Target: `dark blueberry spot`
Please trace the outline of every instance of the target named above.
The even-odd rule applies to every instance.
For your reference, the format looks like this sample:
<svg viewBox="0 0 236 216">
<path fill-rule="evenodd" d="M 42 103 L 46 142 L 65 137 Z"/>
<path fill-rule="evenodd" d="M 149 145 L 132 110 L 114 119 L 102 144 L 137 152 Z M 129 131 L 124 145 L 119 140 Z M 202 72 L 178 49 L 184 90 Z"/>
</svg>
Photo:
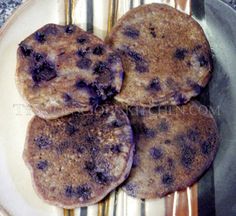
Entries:
<svg viewBox="0 0 236 216">
<path fill-rule="evenodd" d="M 94 96 L 96 97 L 90 97 L 89 102 L 90 100 L 90 105 L 94 107 L 97 107 L 100 103 L 101 105 L 101 99 L 102 98 L 98 97 Z"/>
<path fill-rule="evenodd" d="M 149 72 L 147 71 L 149 70 L 147 65 L 143 63 L 137 63 L 135 67 L 135 70 L 141 73 Z"/>
<path fill-rule="evenodd" d="M 136 123 L 132 125 L 132 130 L 133 128 L 134 133 L 136 136 L 143 135 L 147 138 L 153 138 L 156 134 L 155 130 L 150 128 L 147 128 L 145 124 L 143 123 L 137 123 L 139 122 Z"/>
<path fill-rule="evenodd" d="M 139 164 L 140 162 L 140 158 L 138 154 L 135 154 L 133 158 L 133 161 L 132 168 L 136 168 Z"/>
<path fill-rule="evenodd" d="M 174 179 L 172 175 L 170 174 L 164 174 L 162 177 L 162 183 L 166 185 L 171 185 L 174 181 Z"/>
<path fill-rule="evenodd" d="M 98 146 L 95 145 L 91 147 L 90 150 L 91 155 L 95 156 L 99 153 L 100 149 Z"/>
<path fill-rule="evenodd" d="M 200 55 L 202 56 L 198 57 L 198 62 L 199 60 L 200 67 L 203 67 L 208 65 L 208 62 L 205 56 L 204 55 Z"/>
<path fill-rule="evenodd" d="M 93 176 L 95 181 L 99 184 L 105 184 L 109 182 L 110 180 L 110 179 L 106 172 L 95 172 Z"/>
<path fill-rule="evenodd" d="M 99 143 L 99 141 L 96 137 L 92 136 L 88 135 L 90 136 L 86 136 L 85 138 L 85 142 L 91 144 L 97 144 L 98 141 Z"/>
<path fill-rule="evenodd" d="M 174 54 L 174 57 L 178 59 L 179 60 L 183 60 L 188 52 L 187 49 L 183 48 L 177 48 Z"/>
<path fill-rule="evenodd" d="M 137 185 L 133 183 L 129 182 L 130 183 L 125 184 L 125 186 L 124 186 L 127 191 L 128 191 L 130 195 L 135 196 L 136 192 Z"/>
<path fill-rule="evenodd" d="M 33 51 L 33 50 L 26 45 L 22 44 L 20 44 L 20 49 L 22 53 L 25 57 L 30 56 Z"/>
<path fill-rule="evenodd" d="M 118 120 L 114 120 L 111 122 L 111 126 L 116 128 L 121 127 L 125 124 L 120 120 L 116 119 Z"/>
<path fill-rule="evenodd" d="M 165 132 L 169 130 L 169 125 L 167 121 L 166 120 L 162 120 L 159 125 L 158 128 L 160 132 Z"/>
<path fill-rule="evenodd" d="M 168 139 L 163 142 L 166 144 L 170 144 L 171 142 L 172 141 Z"/>
<path fill-rule="evenodd" d="M 138 62 L 143 61 L 143 59 L 141 55 L 141 54 L 138 53 L 134 51 L 130 50 L 129 49 L 127 53 L 128 55 L 128 56 L 132 58 L 134 61 Z"/>
<path fill-rule="evenodd" d="M 44 61 L 44 62 L 38 65 L 34 68 L 31 70 L 32 78 L 35 83 L 38 83 L 42 81 L 48 81 L 55 78 L 57 75 L 55 68 L 55 66 L 51 63 L 47 62 L 49 61 Z"/>
<path fill-rule="evenodd" d="M 148 88 L 155 91 L 160 91 L 161 89 L 160 82 L 158 78 L 154 79 L 150 82 L 150 83 Z"/>
<path fill-rule="evenodd" d="M 150 25 L 149 29 L 150 33 L 154 39 L 155 38 L 156 38 L 157 35 L 156 34 L 154 26 L 153 28 L 152 25 Z"/>
<path fill-rule="evenodd" d="M 187 131 L 187 135 L 188 139 L 194 142 L 196 142 L 199 138 L 200 134 L 198 130 L 194 129 L 196 130 L 190 129 Z"/>
<path fill-rule="evenodd" d="M 82 44 L 84 44 L 88 42 L 88 37 L 85 35 L 82 36 L 77 39 L 77 43 Z"/>
<path fill-rule="evenodd" d="M 77 67 L 79 67 L 81 69 L 89 69 L 92 63 L 92 61 L 90 59 L 86 58 L 81 58 L 77 63 Z"/>
<path fill-rule="evenodd" d="M 62 154 L 65 150 L 69 148 L 70 144 L 70 142 L 66 141 L 64 141 L 60 143 L 59 144 L 56 148 L 56 150 L 58 154 Z"/>
<path fill-rule="evenodd" d="M 101 45 L 99 45 L 95 47 L 93 51 L 94 56 L 95 55 L 99 55 L 99 56 L 104 54 L 105 50 L 103 46 Z"/>
<path fill-rule="evenodd" d="M 85 161 L 85 169 L 89 171 L 90 172 L 94 171 L 96 167 L 95 162 L 93 161 Z"/>
<path fill-rule="evenodd" d="M 77 51 L 77 55 L 80 57 L 85 57 L 85 56 L 87 53 L 87 51 L 82 49 L 80 49 Z"/>
<path fill-rule="evenodd" d="M 122 144 L 115 144 L 117 145 L 112 145 L 111 148 L 111 152 L 115 154 L 117 154 L 121 152 L 122 152 Z"/>
<path fill-rule="evenodd" d="M 203 87 L 196 83 L 192 83 L 191 88 L 192 86 L 192 88 L 196 94 L 200 94 L 202 91 Z"/>
<path fill-rule="evenodd" d="M 156 160 L 161 158 L 163 154 L 162 150 L 158 148 L 154 147 L 152 147 L 149 152 L 152 158 Z"/>
<path fill-rule="evenodd" d="M 213 151 L 213 147 L 212 143 L 208 141 L 205 141 L 201 143 L 201 151 L 203 154 L 208 155 Z"/>
<path fill-rule="evenodd" d="M 69 34 L 73 33 L 74 29 L 74 26 L 73 25 L 69 25 L 65 27 L 65 31 L 68 35 Z"/>
<path fill-rule="evenodd" d="M 174 99 L 178 106 L 179 105 L 183 104 L 188 100 L 184 97 L 186 96 L 184 96 L 180 93 L 176 92 L 173 97 L 174 97 Z"/>
<path fill-rule="evenodd" d="M 36 32 L 35 35 L 35 40 L 36 40 L 40 43 L 44 43 L 46 41 L 45 34 L 41 32 Z"/>
<path fill-rule="evenodd" d="M 91 194 L 91 186 L 90 188 L 87 184 L 83 184 L 83 185 L 78 186 L 75 191 L 75 196 L 77 196 L 83 199 L 84 200 L 88 200 L 90 198 Z"/>
<path fill-rule="evenodd" d="M 124 35 L 131 38 L 136 39 L 138 38 L 140 33 L 139 34 L 139 30 L 138 30 L 133 27 L 129 26 L 125 28 L 123 32 Z"/>
<path fill-rule="evenodd" d="M 52 143 L 49 139 L 50 138 L 48 138 L 44 136 L 40 136 L 34 139 L 36 145 L 41 149 L 49 148 Z"/>
<path fill-rule="evenodd" d="M 41 160 L 43 161 L 39 161 L 37 164 L 37 168 L 41 170 L 45 170 L 48 166 L 48 161 L 46 160 Z"/>
<path fill-rule="evenodd" d="M 186 136 L 182 134 L 178 134 L 175 138 L 176 141 L 179 145 L 183 146 L 187 141 L 187 137 Z"/>
<path fill-rule="evenodd" d="M 67 103 L 71 101 L 72 101 L 72 97 L 67 93 L 64 93 L 63 96 L 64 101 Z"/>
<path fill-rule="evenodd" d="M 83 145 L 75 143 L 73 145 L 73 149 L 78 153 L 83 154 L 86 150 L 86 149 Z"/>
<path fill-rule="evenodd" d="M 100 61 L 96 63 L 95 66 L 93 70 L 95 74 L 100 74 L 106 71 L 107 69 L 108 71 L 107 63 L 105 62 Z"/>
<path fill-rule="evenodd" d="M 34 53 L 33 58 L 34 56 L 34 58 L 37 62 L 43 59 L 44 57 L 39 53 Z"/>
<path fill-rule="evenodd" d="M 78 88 L 79 89 L 88 87 L 88 85 L 84 82 L 86 81 L 80 80 L 78 81 L 77 81 L 75 85 L 77 89 Z"/>
<path fill-rule="evenodd" d="M 185 145 L 185 146 L 182 147 L 181 154 L 181 162 L 185 168 L 186 167 L 189 168 L 192 164 L 195 158 L 195 154 L 196 154 L 195 150 L 190 147 Z"/>
<path fill-rule="evenodd" d="M 108 86 L 108 87 L 104 89 L 104 94 L 105 92 L 106 98 L 103 100 L 107 99 L 111 99 L 110 98 L 118 93 L 116 89 L 117 88 L 111 87 L 113 86 Z"/>
<path fill-rule="evenodd" d="M 72 136 L 77 130 L 77 129 L 73 124 L 67 123 L 65 129 L 66 133 L 70 136 Z"/>
<path fill-rule="evenodd" d="M 72 197 L 74 193 L 73 188 L 72 186 L 66 186 L 65 191 L 65 195 L 68 197 Z"/>
</svg>

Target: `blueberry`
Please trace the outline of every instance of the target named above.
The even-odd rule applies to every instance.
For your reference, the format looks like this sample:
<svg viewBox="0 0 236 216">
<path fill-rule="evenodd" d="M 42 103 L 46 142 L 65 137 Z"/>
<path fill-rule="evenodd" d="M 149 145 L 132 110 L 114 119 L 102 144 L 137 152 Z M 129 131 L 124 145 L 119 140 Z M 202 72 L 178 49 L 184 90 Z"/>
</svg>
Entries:
<svg viewBox="0 0 236 216">
<path fill-rule="evenodd" d="M 80 57 L 85 57 L 85 56 L 87 53 L 87 51 L 82 49 L 80 49 L 77 51 L 77 55 Z"/>
<path fill-rule="evenodd" d="M 200 67 L 204 67 L 208 65 L 208 62 L 205 56 L 204 55 L 200 55 L 202 56 L 198 57 L 198 62 L 199 60 Z"/>
<path fill-rule="evenodd" d="M 114 120 L 111 122 L 111 126 L 115 128 L 118 128 L 123 126 L 124 124 L 122 121 L 117 119 L 118 120 Z"/>
<path fill-rule="evenodd" d="M 156 36 L 155 28 L 151 26 L 149 28 L 150 33 L 154 39 L 155 37 L 156 39 L 157 34 Z"/>
<path fill-rule="evenodd" d="M 149 152 L 152 158 L 156 160 L 160 159 L 162 157 L 163 153 L 161 149 L 154 147 L 152 147 Z"/>
<path fill-rule="evenodd" d="M 68 123 L 67 123 L 65 128 L 65 132 L 70 136 L 74 135 L 77 130 L 77 127 L 76 129 L 75 125 Z"/>
<path fill-rule="evenodd" d="M 82 44 L 84 44 L 88 42 L 88 37 L 85 35 L 82 36 L 77 39 L 77 43 Z"/>
<path fill-rule="evenodd" d="M 130 50 L 128 50 L 127 54 L 129 54 L 127 55 L 135 61 L 138 62 L 143 61 L 142 55 L 134 51 Z"/>
<path fill-rule="evenodd" d="M 131 38 L 136 39 L 138 38 L 140 34 L 139 30 L 135 29 L 134 27 L 128 26 L 124 29 L 123 33 L 124 35 Z"/>
<path fill-rule="evenodd" d="M 96 63 L 95 66 L 93 70 L 95 74 L 100 74 L 106 71 L 107 69 L 108 71 L 107 63 L 105 62 L 100 61 Z"/>
<path fill-rule="evenodd" d="M 108 62 L 108 63 L 112 64 L 118 62 L 116 61 L 120 61 L 120 59 L 118 55 L 116 54 L 110 54 L 107 60 Z"/>
<path fill-rule="evenodd" d="M 57 77 L 57 73 L 53 64 L 48 62 L 49 61 L 45 61 L 35 67 L 31 70 L 32 78 L 35 83 L 38 83 L 42 81 L 48 81 Z"/>
<path fill-rule="evenodd" d="M 43 59 L 44 58 L 43 55 L 42 55 L 39 53 L 34 53 L 33 56 L 34 58 L 37 62 Z"/>
<path fill-rule="evenodd" d="M 95 156 L 99 153 L 100 149 L 98 146 L 95 145 L 90 148 L 90 152 L 92 156 Z"/>
<path fill-rule="evenodd" d="M 185 57 L 188 52 L 187 49 L 183 48 L 177 48 L 174 54 L 174 57 L 178 59 L 179 60 L 184 60 Z"/>
<path fill-rule="evenodd" d="M 153 170 L 157 173 L 162 173 L 164 170 L 165 169 L 161 166 L 158 166 Z"/>
<path fill-rule="evenodd" d="M 45 136 L 41 135 L 43 136 L 40 136 L 34 139 L 35 144 L 41 149 L 49 148 L 52 144 L 51 140 L 49 140 L 49 138 Z"/>
<path fill-rule="evenodd" d="M 117 154 L 121 152 L 122 152 L 122 144 L 115 144 L 117 145 L 112 145 L 111 148 L 111 152 L 115 154 Z"/>
<path fill-rule="evenodd" d="M 96 167 L 95 162 L 93 161 L 85 161 L 85 169 L 89 172 L 95 171 L 94 170 Z"/>
<path fill-rule="evenodd" d="M 67 93 L 64 93 L 62 97 L 63 97 L 64 101 L 67 103 L 71 101 L 72 101 L 72 97 Z"/>
<path fill-rule="evenodd" d="M 107 173 L 105 171 L 101 172 L 103 171 L 99 172 L 95 172 L 93 176 L 94 180 L 99 184 L 103 184 L 103 185 L 108 183 L 110 180 L 110 179 Z"/>
<path fill-rule="evenodd" d="M 202 86 L 201 86 L 197 83 L 193 81 L 189 80 L 188 79 L 187 83 L 193 90 L 196 94 L 200 94 L 203 88 Z"/>
<path fill-rule="evenodd" d="M 174 181 L 174 179 L 172 175 L 167 173 L 163 175 L 162 178 L 162 183 L 166 185 L 171 185 Z"/>
<path fill-rule="evenodd" d="M 30 56 L 33 51 L 33 50 L 26 45 L 24 44 L 20 44 L 19 47 L 20 45 L 20 49 L 23 55 L 26 57 Z"/>
<path fill-rule="evenodd" d="M 73 25 L 69 25 L 65 27 L 65 32 L 68 34 L 70 34 L 74 32 L 74 26 Z"/>
<path fill-rule="evenodd" d="M 35 36 L 35 40 L 36 40 L 40 43 L 44 43 L 46 40 L 45 34 L 41 32 L 36 32 L 34 36 Z"/>
<path fill-rule="evenodd" d="M 94 48 L 93 53 L 95 55 L 99 55 L 99 56 L 104 54 L 105 50 L 103 46 L 102 45 L 98 45 Z"/>
<path fill-rule="evenodd" d="M 77 67 L 79 67 L 81 69 L 89 69 L 92 64 L 92 61 L 90 59 L 86 58 L 81 58 L 77 63 Z"/>
<path fill-rule="evenodd" d="M 46 160 L 42 160 L 37 163 L 37 168 L 41 170 L 45 170 L 48 166 L 48 161 Z"/>
<path fill-rule="evenodd" d="M 177 105 L 181 105 L 185 103 L 187 100 L 184 95 L 180 94 L 182 93 L 175 92 L 174 96 L 173 97 L 175 101 L 177 104 Z"/>
<path fill-rule="evenodd" d="M 73 145 L 73 149 L 78 153 L 83 154 L 86 150 L 86 149 L 83 145 L 75 143 Z"/>
<path fill-rule="evenodd" d="M 99 141 L 99 140 L 93 136 L 89 136 L 91 135 L 85 137 L 85 142 L 91 144 L 97 144 L 95 143 Z"/>
<path fill-rule="evenodd" d="M 77 89 L 85 88 L 88 87 L 88 86 L 85 81 L 81 80 L 80 80 L 78 81 L 77 81 L 75 85 Z"/>
<path fill-rule="evenodd" d="M 158 78 L 154 78 L 156 79 L 151 80 L 150 84 L 149 82 L 149 87 L 148 88 L 155 91 L 160 91 L 161 89 L 160 82 Z"/>
<path fill-rule="evenodd" d="M 182 148 L 181 153 L 181 162 L 184 167 L 190 168 L 190 167 L 194 161 L 196 152 L 195 150 L 188 146 L 184 145 Z"/>
<path fill-rule="evenodd" d="M 203 154 L 208 155 L 213 151 L 213 147 L 212 143 L 208 141 L 205 141 L 201 143 L 201 151 Z"/>
<path fill-rule="evenodd" d="M 72 197 L 74 193 L 73 187 L 70 185 L 71 186 L 66 186 L 65 191 L 66 198 L 67 197 Z"/>
<path fill-rule="evenodd" d="M 135 196 L 137 188 L 137 185 L 133 183 L 129 182 L 130 183 L 125 184 L 125 186 L 124 186 L 127 191 L 128 191 L 131 196 Z"/>
<path fill-rule="evenodd" d="M 81 185 L 76 188 L 74 194 L 75 192 L 75 196 L 77 196 L 83 199 L 84 200 L 88 200 L 90 198 L 91 194 L 91 187 L 90 187 L 86 184 L 82 184 L 84 185 Z"/>
<path fill-rule="evenodd" d="M 136 63 L 135 70 L 141 73 L 144 73 L 149 71 L 148 66 L 142 62 L 143 63 Z"/>
</svg>

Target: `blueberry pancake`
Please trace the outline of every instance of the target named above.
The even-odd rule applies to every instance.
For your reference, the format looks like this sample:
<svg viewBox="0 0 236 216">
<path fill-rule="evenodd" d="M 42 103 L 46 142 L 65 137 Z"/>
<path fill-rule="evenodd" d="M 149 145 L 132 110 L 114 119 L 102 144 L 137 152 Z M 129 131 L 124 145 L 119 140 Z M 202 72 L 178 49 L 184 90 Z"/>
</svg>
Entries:
<svg viewBox="0 0 236 216">
<path fill-rule="evenodd" d="M 90 205 L 96 203 L 102 199 L 112 190 L 122 183 L 127 177 L 130 171 L 132 165 L 134 148 L 132 130 L 128 119 L 125 113 L 119 108 L 112 106 L 110 107 L 106 106 L 92 113 L 88 112 L 83 114 L 77 112 L 54 120 L 46 120 L 38 117 L 34 117 L 29 124 L 28 132 L 23 156 L 25 161 L 31 172 L 35 188 L 41 198 L 52 204 L 66 208 L 72 208 Z"/>
<path fill-rule="evenodd" d="M 148 199 L 162 197 L 174 191 L 183 189 L 195 183 L 204 172 L 211 164 L 215 156 L 219 142 L 217 127 L 213 117 L 205 106 L 191 102 L 186 105 L 162 109 L 148 110 L 141 109 L 138 113 L 133 111 L 131 117 L 131 122 L 134 132 L 134 140 L 136 144 L 136 148 L 134 156 L 134 160 L 130 175 L 122 188 L 130 195 L 139 198 Z"/>
<path fill-rule="evenodd" d="M 203 87 L 207 84 L 210 77 L 212 66 L 210 48 L 208 42 L 200 25 L 188 15 L 182 13 L 168 6 L 154 3 L 154 4 L 143 5 L 131 10 L 120 19 L 114 27 L 106 41 L 110 46 L 120 54 L 125 72 L 125 77 L 121 92 L 115 98 L 119 101 L 132 106 L 138 106 L 151 107 L 157 105 L 178 105 L 186 103 L 192 97 L 198 95 Z"/>
<path fill-rule="evenodd" d="M 48 24 L 35 32 L 19 44 L 17 55 L 17 63 L 16 82 L 21 94 L 31 106 L 34 113 L 40 117 L 47 119 L 53 119 L 77 111 L 79 112 L 88 111 L 98 104 L 112 97 L 119 92 L 122 84 L 123 76 L 123 70 L 120 58 L 97 37 L 84 31 L 78 27 L 74 26 L 62 26 L 54 24 Z"/>
</svg>

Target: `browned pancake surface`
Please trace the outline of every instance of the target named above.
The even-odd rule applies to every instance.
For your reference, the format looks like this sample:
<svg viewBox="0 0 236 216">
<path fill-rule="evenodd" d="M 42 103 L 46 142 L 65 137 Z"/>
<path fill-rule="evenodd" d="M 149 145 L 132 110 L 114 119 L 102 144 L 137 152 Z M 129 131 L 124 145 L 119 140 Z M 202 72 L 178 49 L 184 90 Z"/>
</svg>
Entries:
<svg viewBox="0 0 236 216">
<path fill-rule="evenodd" d="M 90 205 L 96 203 L 102 199 L 112 190 L 122 183 L 129 174 L 133 158 L 133 153 L 134 147 L 133 143 L 132 132 L 128 118 L 122 110 L 114 106 L 106 106 L 92 114 L 88 113 L 82 114 L 76 113 L 54 120 L 45 120 L 35 116 L 30 122 L 24 152 L 24 159 L 31 171 L 34 185 L 40 197 L 50 203 L 65 208 L 72 208 Z"/>
<path fill-rule="evenodd" d="M 56 118 L 77 111 L 79 112 L 88 111 L 94 106 L 112 97 L 119 92 L 122 84 L 123 74 L 123 70 L 120 58 L 97 37 L 84 31 L 78 27 L 74 26 L 62 26 L 54 24 L 48 24 L 35 32 L 20 43 L 17 54 L 17 65 L 16 80 L 18 88 L 23 96 L 31 106 L 35 114 L 43 118 L 50 119 Z"/>
<path fill-rule="evenodd" d="M 134 156 L 134 160 L 130 175 L 123 187 L 128 194 L 135 197 L 147 199 L 161 197 L 177 190 L 183 189 L 197 181 L 202 174 L 211 164 L 215 156 L 219 142 L 217 127 L 214 119 L 205 106 L 199 104 L 194 102 L 191 102 L 186 105 L 160 110 L 139 110 L 139 116 L 133 111 L 131 117 L 131 124 L 133 128 L 136 145 L 136 152 Z"/>
<path fill-rule="evenodd" d="M 131 10 L 124 15 L 115 25 L 107 39 L 107 43 L 120 54 L 124 68 L 125 73 L 125 77 L 121 92 L 115 97 L 119 101 L 134 106 L 140 106 L 151 107 L 157 105 L 174 105 L 183 104 L 190 100 L 190 98 L 199 94 L 201 90 L 207 83 L 209 79 L 212 66 L 210 48 L 207 40 L 202 29 L 198 23 L 189 16 L 178 11 L 168 6 L 154 3 L 141 6 Z"/>
</svg>

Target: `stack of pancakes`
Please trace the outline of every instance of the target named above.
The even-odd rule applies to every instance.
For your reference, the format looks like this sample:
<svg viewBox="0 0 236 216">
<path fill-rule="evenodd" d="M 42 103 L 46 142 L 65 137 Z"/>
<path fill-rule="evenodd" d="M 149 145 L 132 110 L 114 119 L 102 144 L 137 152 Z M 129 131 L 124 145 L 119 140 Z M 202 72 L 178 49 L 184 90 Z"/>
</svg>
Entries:
<svg viewBox="0 0 236 216">
<path fill-rule="evenodd" d="M 31 172 L 35 189 L 42 198 L 52 204 L 67 208 L 86 206 L 98 202 L 119 185 L 131 196 L 146 199 L 161 197 L 177 190 L 181 190 L 194 183 L 211 164 L 218 148 L 219 140 L 216 123 L 208 108 L 196 101 L 190 101 L 192 97 L 199 95 L 210 79 L 212 66 L 210 47 L 202 29 L 191 17 L 166 6 L 158 4 L 149 4 L 130 10 L 116 24 L 104 42 L 95 36 L 73 25 L 65 26 L 49 24 L 36 31 L 20 43 L 17 54 L 17 64 L 16 81 L 19 90 L 36 115 L 29 124 L 23 157 Z"/>
</svg>

